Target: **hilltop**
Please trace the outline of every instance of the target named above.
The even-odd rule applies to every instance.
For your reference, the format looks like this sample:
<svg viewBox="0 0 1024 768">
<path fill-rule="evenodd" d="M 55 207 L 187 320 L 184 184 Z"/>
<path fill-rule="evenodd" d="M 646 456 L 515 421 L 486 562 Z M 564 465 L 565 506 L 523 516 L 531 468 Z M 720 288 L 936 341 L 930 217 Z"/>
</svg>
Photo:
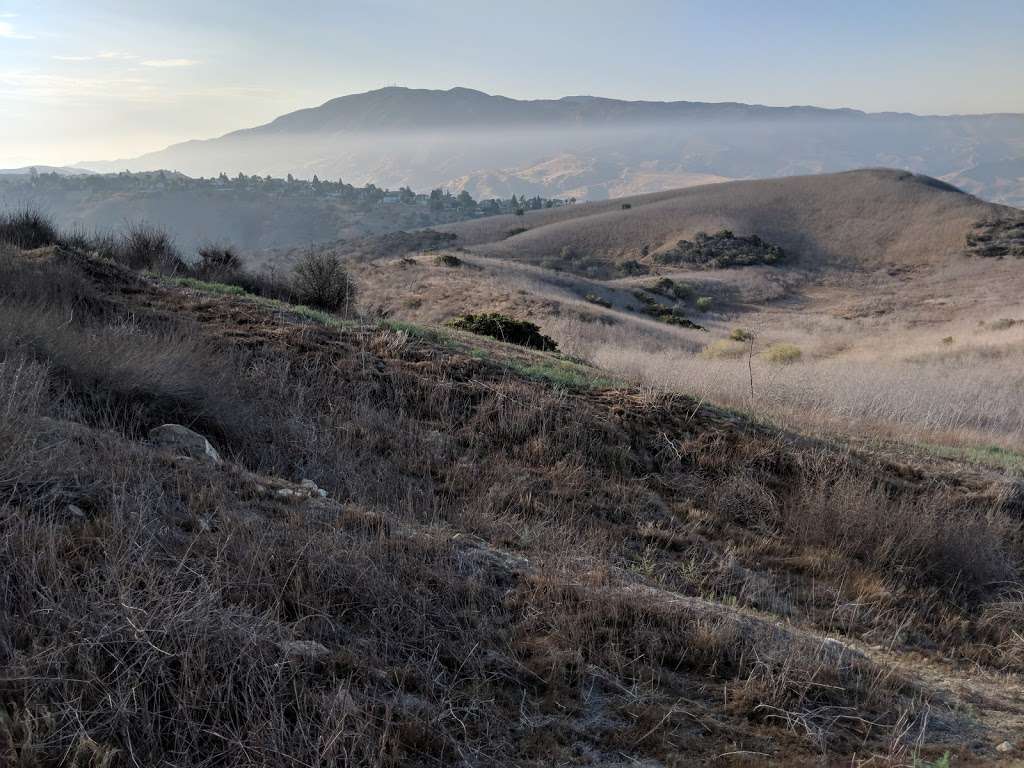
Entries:
<svg viewBox="0 0 1024 768">
<path fill-rule="evenodd" d="M 997 764 L 1022 748 L 1020 579 L 1022 495 L 1019 480 L 959 464 L 905 461 L 765 425 L 691 397 L 629 387 L 585 363 L 452 330 L 322 312 L 179 276 L 166 259 L 139 273 L 99 256 L 83 242 L 58 238 L 31 251 L 0 251 L 0 572 L 4 583 L 0 637 L 0 750 L 13 761 L 178 763 L 375 762 L 382 765 L 519 764 L 749 764 L 762 759 L 794 765 L 864 761 L 894 765 L 951 757 L 972 764 Z M 191 443 L 167 422 L 187 426 L 200 435 Z M 36 243 L 55 238 L 36 226 Z"/>
<path fill-rule="evenodd" d="M 796 106 L 776 107 L 730 103 L 626 101 L 588 96 L 543 100 L 517 100 L 463 88 L 440 90 L 386 88 L 333 99 L 319 106 L 283 115 L 264 125 L 234 131 L 217 138 L 184 142 L 134 159 L 84 163 L 80 166 L 101 171 L 176 169 L 192 175 L 215 175 L 221 172 L 328 177 L 392 187 L 465 189 L 475 197 L 515 194 L 600 199 L 632 192 L 648 192 L 718 179 L 756 178 L 839 171 L 883 164 L 936 176 L 971 174 L 976 165 L 990 169 L 976 174 L 977 194 L 998 201 L 1013 193 L 1005 184 L 984 182 L 994 167 L 1010 178 L 1024 142 L 1024 115 L 929 116 Z"/>
</svg>

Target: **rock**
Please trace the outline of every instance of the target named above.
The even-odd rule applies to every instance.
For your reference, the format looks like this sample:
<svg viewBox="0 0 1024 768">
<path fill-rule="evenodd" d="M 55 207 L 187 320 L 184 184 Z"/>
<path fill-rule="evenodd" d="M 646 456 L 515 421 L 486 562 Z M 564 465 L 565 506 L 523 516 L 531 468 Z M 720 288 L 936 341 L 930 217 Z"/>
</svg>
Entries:
<svg viewBox="0 0 1024 768">
<path fill-rule="evenodd" d="M 279 488 L 275 493 L 276 496 L 280 498 L 285 498 L 285 499 L 294 497 L 296 494 L 294 490 L 290 488 Z"/>
<path fill-rule="evenodd" d="M 81 508 L 74 504 L 68 504 L 67 509 L 68 513 L 73 516 L 80 519 L 86 519 L 86 514 Z"/>
<path fill-rule="evenodd" d="M 319 489 L 318 488 L 317 493 L 320 497 L 321 498 L 326 498 L 328 495 L 327 491 L 323 489 Z"/>
<path fill-rule="evenodd" d="M 1014 746 L 1008 741 L 1004 741 L 995 747 L 996 750 L 1002 753 L 1006 753 L 1010 752 L 1014 750 Z"/>
<path fill-rule="evenodd" d="M 295 640 L 291 641 L 286 641 L 281 644 L 282 650 L 287 658 L 300 660 L 313 661 L 323 658 L 331 653 L 329 649 L 317 641 L 303 640 Z"/>
<path fill-rule="evenodd" d="M 155 428 L 149 432 L 149 439 L 156 446 L 170 451 L 179 456 L 209 461 L 213 463 L 220 463 L 221 459 L 218 453 L 205 437 L 181 425 L 175 424 L 166 424 Z"/>
<path fill-rule="evenodd" d="M 317 484 L 313 481 L 309 479 L 303 479 L 299 482 L 301 487 L 309 489 L 314 492 L 318 490 Z"/>
</svg>

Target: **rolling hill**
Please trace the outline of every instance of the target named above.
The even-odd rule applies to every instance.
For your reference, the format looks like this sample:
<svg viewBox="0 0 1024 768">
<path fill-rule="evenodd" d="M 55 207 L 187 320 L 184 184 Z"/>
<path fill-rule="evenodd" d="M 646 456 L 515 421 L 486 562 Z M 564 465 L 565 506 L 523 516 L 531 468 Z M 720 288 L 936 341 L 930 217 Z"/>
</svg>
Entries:
<svg viewBox="0 0 1024 768">
<path fill-rule="evenodd" d="M 458 235 L 457 243 L 483 255 L 538 263 L 557 258 L 567 247 L 593 258 L 619 263 L 628 259 L 652 263 L 658 254 L 700 231 L 732 230 L 741 234 L 756 234 L 783 247 L 803 267 L 938 263 L 962 256 L 966 236 L 980 220 L 1024 216 L 1018 209 L 987 203 L 932 178 L 895 170 L 877 169 L 823 175 L 724 183 L 527 213 L 523 216 L 501 216 L 453 224 L 444 228 Z"/>
<path fill-rule="evenodd" d="M 264 125 L 235 131 L 214 139 L 184 142 L 137 158 L 81 163 L 83 167 L 101 171 L 176 169 L 192 175 L 217 175 L 220 171 L 338 178 L 351 182 L 428 189 L 438 185 L 467 190 L 476 197 L 509 192 L 596 199 L 687 184 L 694 179 L 771 177 L 839 171 L 871 166 L 899 167 L 936 177 L 967 172 L 980 165 L 999 165 L 1024 158 L 1024 116 L 1009 114 L 966 116 L 928 116 L 808 107 L 772 107 L 731 103 L 625 101 L 587 96 L 521 101 L 458 87 L 446 91 L 387 88 L 330 100 L 321 106 L 286 114 Z M 980 181 L 976 193 L 993 200 L 1004 200 L 1004 187 Z"/>
</svg>

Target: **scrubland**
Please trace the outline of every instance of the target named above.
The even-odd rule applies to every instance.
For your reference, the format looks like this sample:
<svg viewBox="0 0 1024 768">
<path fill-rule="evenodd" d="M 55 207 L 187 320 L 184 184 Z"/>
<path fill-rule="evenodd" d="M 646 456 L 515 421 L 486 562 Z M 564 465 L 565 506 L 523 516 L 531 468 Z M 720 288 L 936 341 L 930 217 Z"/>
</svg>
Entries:
<svg viewBox="0 0 1024 768">
<path fill-rule="evenodd" d="M 1024 620 L 1020 567 L 1024 492 L 1013 478 L 906 465 L 883 456 L 766 426 L 687 394 L 612 383 L 604 371 L 553 353 L 523 349 L 452 330 L 377 319 L 347 305 L 318 313 L 239 287 L 177 276 L 160 261 L 132 270 L 81 242 L 43 231 L 35 241 L 3 246 L 0 257 L 0 756 L 12 765 L 598 765 L 787 764 L 922 765 L 946 758 L 993 763 L 1020 747 Z M 162 423 L 181 423 L 207 436 L 224 459 L 216 464 L 161 450 L 147 435 Z M 307 477 L 328 493 L 324 499 L 301 492 Z"/>
</svg>

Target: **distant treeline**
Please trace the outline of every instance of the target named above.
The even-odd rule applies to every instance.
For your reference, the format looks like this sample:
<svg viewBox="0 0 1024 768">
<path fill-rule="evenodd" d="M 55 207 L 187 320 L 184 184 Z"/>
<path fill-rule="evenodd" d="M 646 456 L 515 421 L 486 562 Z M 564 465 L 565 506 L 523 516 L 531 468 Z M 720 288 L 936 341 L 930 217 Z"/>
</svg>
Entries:
<svg viewBox="0 0 1024 768">
<path fill-rule="evenodd" d="M 456 195 L 439 187 L 428 193 L 416 193 L 408 187 L 391 190 L 369 183 L 359 187 L 343 181 L 321 180 L 316 174 L 310 180 L 298 179 L 289 174 L 284 178 L 243 174 L 193 178 L 174 171 L 124 172 L 109 174 L 64 175 L 55 172 L 39 173 L 33 170 L 28 173 L 0 175 L 0 183 L 13 187 L 30 187 L 37 192 L 77 192 L 97 194 L 153 194 L 194 190 L 248 198 L 265 196 L 332 200 L 356 206 L 379 205 L 398 205 L 419 206 L 434 211 L 456 211 L 467 217 L 516 213 L 545 208 L 558 207 L 576 201 L 512 195 L 509 199 L 494 198 L 477 201 L 465 189 Z"/>
</svg>

